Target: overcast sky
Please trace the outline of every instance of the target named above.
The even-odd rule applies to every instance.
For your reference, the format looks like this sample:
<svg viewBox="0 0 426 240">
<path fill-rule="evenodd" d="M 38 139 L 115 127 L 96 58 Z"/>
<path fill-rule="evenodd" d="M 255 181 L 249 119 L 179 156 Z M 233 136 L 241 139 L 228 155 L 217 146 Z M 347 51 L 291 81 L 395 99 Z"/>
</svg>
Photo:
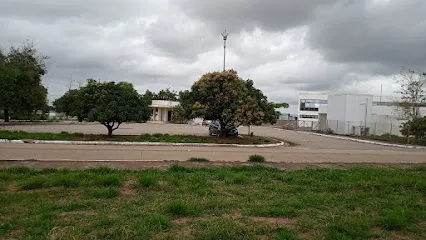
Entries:
<svg viewBox="0 0 426 240">
<path fill-rule="evenodd" d="M 44 84 L 48 87 L 50 100 L 60 97 L 67 89 L 71 81 L 75 88 L 89 77 L 109 81 L 129 81 L 142 93 L 147 89 L 155 91 L 165 88 L 180 90 L 189 88 L 203 73 L 222 69 L 223 45 L 220 33 L 226 28 L 229 32 L 226 67 L 236 69 L 242 78 L 254 80 L 256 86 L 262 90 L 271 101 L 279 102 L 286 101 L 293 105 L 290 111 L 294 112 L 299 92 L 367 93 L 379 95 L 382 83 L 384 95 L 392 95 L 396 88 L 393 77 L 403 67 L 426 70 L 426 0 L 215 0 L 5 0 L 0 0 L 0 46 L 6 50 L 12 45 L 19 45 L 27 39 L 33 41 L 40 52 L 50 57 L 48 61 L 48 73 L 44 78 Z"/>
</svg>

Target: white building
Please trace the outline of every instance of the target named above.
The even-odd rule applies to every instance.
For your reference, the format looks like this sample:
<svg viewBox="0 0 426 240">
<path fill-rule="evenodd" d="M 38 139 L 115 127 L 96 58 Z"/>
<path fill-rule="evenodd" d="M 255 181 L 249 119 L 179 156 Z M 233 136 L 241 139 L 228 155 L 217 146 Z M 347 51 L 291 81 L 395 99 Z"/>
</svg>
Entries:
<svg viewBox="0 0 426 240">
<path fill-rule="evenodd" d="M 328 95 L 328 101 L 326 117 L 322 116 L 326 114 L 321 112 L 321 123 L 323 123 L 323 120 L 327 120 L 327 127 L 336 133 L 343 134 L 356 134 L 359 132 L 360 135 L 366 131 L 365 129 L 371 129 L 372 117 L 373 95 L 363 95 L 341 94 Z M 322 129 L 325 124 L 321 124 Z"/>
<path fill-rule="evenodd" d="M 318 114 L 321 108 L 327 107 L 328 96 L 327 94 L 299 93 L 298 116 L 298 127 L 303 128 L 303 127 L 307 128 L 318 129 Z"/>
<path fill-rule="evenodd" d="M 152 110 L 151 121 L 157 121 L 166 122 L 171 121 L 172 115 L 172 111 L 173 107 L 179 106 L 179 102 L 175 101 L 161 100 L 152 100 L 152 104 L 149 106 Z"/>
<path fill-rule="evenodd" d="M 359 135 L 364 133 L 367 134 L 381 135 L 387 133 L 395 135 L 401 135 L 400 130 L 400 125 L 404 122 L 399 111 L 393 102 L 398 101 L 398 97 L 383 97 L 361 94 L 329 94 L 301 93 L 299 97 L 298 120 L 299 118 L 298 127 L 306 127 L 313 130 L 320 130 L 324 131 L 331 130 L 338 134 L 354 134 Z M 426 107 L 421 107 L 420 112 L 422 116 L 426 116 Z"/>
</svg>

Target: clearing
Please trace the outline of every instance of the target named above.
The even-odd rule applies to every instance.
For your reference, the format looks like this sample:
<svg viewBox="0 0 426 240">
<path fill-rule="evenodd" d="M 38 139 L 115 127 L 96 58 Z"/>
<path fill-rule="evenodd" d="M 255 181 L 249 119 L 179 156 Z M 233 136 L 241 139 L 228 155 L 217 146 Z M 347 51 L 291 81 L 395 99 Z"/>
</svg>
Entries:
<svg viewBox="0 0 426 240">
<path fill-rule="evenodd" d="M 83 170 L 57 170 L 53 169 L 35 170 L 20 167 L 0 170 L 0 239 L 71 239 L 285 239 L 426 239 L 426 166 L 406 168 L 384 168 L 362 167 L 347 169 L 309 169 L 286 171 L 257 165 L 247 166 L 211 168 L 189 168 L 173 165 L 166 170 L 115 170 L 103 167 Z"/>
</svg>

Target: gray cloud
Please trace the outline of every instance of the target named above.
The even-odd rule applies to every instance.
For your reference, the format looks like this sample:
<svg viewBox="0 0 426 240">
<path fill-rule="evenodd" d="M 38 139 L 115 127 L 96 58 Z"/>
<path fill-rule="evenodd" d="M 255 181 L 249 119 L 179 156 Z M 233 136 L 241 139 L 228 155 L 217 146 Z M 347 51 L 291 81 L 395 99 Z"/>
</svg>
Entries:
<svg viewBox="0 0 426 240">
<path fill-rule="evenodd" d="M 358 62 L 378 63 L 385 65 L 389 65 L 397 69 L 402 66 L 425 67 L 426 63 L 426 47 L 424 39 L 426 39 L 426 19 L 423 17 L 426 10 L 426 2 L 422 0 L 414 0 L 374 1 L 361 0 L 357 1 L 342 1 L 330 8 L 326 8 L 316 11 L 315 18 L 309 26 L 308 37 L 308 41 L 309 45 L 321 52 L 324 56 L 326 60 L 334 62 Z"/>
<path fill-rule="evenodd" d="M 251 30 L 255 27 L 259 27 L 263 29 L 279 31 L 283 31 L 287 29 L 307 24 L 312 18 L 312 14 L 315 9 L 334 3 L 337 0 L 324 0 L 320 1 L 314 0 L 300 0 L 296 1 L 286 0 L 267 0 L 263 1 L 253 0 L 235 0 L 231 1 L 223 0 L 210 1 L 188 0 L 178 0 L 174 3 L 178 3 L 182 10 L 189 15 L 197 18 L 214 26 L 216 30 L 220 30 L 227 29 L 232 32 L 238 32 L 242 29 Z"/>
<path fill-rule="evenodd" d="M 383 83 L 388 94 L 392 94 L 392 75 L 399 72 L 401 66 L 426 69 L 426 47 L 424 41 L 426 37 L 426 22 L 423 16 L 426 9 L 426 2 L 419 0 L 362 0 L 358 1 L 338 0 L 302 0 L 298 1 L 282 0 L 257 1 L 253 0 L 210 1 L 206 0 L 125 0 L 121 1 L 109 0 L 60 0 L 1 0 L 0 5 L 0 46 L 7 49 L 11 45 L 18 45 L 27 39 L 32 40 L 42 53 L 49 56 L 48 65 L 48 75 L 44 77 L 44 83 L 48 86 L 50 99 L 59 98 L 66 90 L 72 78 L 74 87 L 90 78 L 112 81 L 129 81 L 141 92 L 150 89 L 155 91 L 168 87 L 178 90 L 189 88 L 204 72 L 221 70 L 223 49 L 220 33 L 224 28 L 230 32 L 227 51 L 227 68 L 237 69 L 242 78 L 254 79 L 256 87 L 262 89 L 271 101 L 296 103 L 299 91 L 337 92 L 341 91 L 368 92 L 370 83 L 374 85 L 372 92 Z"/>
</svg>

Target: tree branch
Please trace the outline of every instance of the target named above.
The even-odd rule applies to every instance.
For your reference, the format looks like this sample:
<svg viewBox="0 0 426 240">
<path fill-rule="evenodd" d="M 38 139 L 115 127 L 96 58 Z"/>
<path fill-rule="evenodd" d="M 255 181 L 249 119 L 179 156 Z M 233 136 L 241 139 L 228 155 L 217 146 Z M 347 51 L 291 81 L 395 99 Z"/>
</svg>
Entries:
<svg viewBox="0 0 426 240">
<path fill-rule="evenodd" d="M 113 131 L 117 129 L 118 129 L 121 124 L 121 122 L 118 122 L 118 125 L 114 128 L 112 129 Z"/>
</svg>

